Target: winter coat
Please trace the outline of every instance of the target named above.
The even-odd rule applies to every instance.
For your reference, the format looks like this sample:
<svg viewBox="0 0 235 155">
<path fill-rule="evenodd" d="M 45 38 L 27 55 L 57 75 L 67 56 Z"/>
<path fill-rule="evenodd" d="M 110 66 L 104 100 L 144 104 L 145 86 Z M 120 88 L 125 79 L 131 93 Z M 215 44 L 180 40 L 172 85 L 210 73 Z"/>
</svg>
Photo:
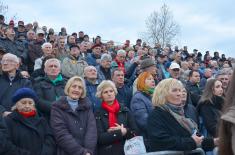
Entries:
<svg viewBox="0 0 235 155">
<path fill-rule="evenodd" d="M 122 123 L 127 130 L 127 134 L 124 136 L 122 136 L 121 130 L 118 130 L 110 132 L 107 131 L 109 128 L 108 112 L 102 108 L 96 111 L 95 115 L 98 133 L 98 142 L 97 147 L 98 151 L 98 155 L 124 155 L 124 144 L 125 140 L 131 138 L 136 134 L 137 134 L 138 130 L 133 117 L 131 113 L 128 109 L 128 108 L 121 105 L 120 110 L 117 116 L 117 122 L 120 126 Z"/>
<path fill-rule="evenodd" d="M 0 89 L 1 87 L 0 96 L 0 113 L 4 112 L 5 111 L 10 111 L 12 106 L 15 104 L 11 101 L 12 96 L 17 89 L 24 87 L 32 88 L 32 84 L 31 81 L 25 78 L 21 75 L 19 71 L 17 71 L 15 78 L 11 82 L 8 76 L 8 74 L 4 73 L 1 75 L 0 76 Z"/>
<path fill-rule="evenodd" d="M 159 107 L 155 107 L 155 108 L 150 114 L 148 118 L 147 127 L 147 131 L 149 139 L 151 152 L 152 151 L 156 151 L 173 150 L 184 151 L 189 150 L 193 150 L 197 147 L 195 142 L 191 136 L 193 136 L 186 129 L 182 127 L 174 117 L 168 112 Z M 214 147 L 213 139 L 207 139 L 205 138 L 202 143 L 202 148 L 209 150 L 213 149 Z"/>
<path fill-rule="evenodd" d="M 198 103 L 198 101 L 199 101 L 202 94 L 202 92 L 201 87 L 200 89 L 198 84 L 193 84 L 189 81 L 187 81 L 186 85 L 186 89 L 189 90 L 189 91 L 191 95 L 192 104 L 196 107 Z"/>
<path fill-rule="evenodd" d="M 89 65 L 87 64 L 88 63 L 83 60 L 77 60 L 73 57 L 72 56 L 68 56 L 64 58 L 61 66 L 62 72 L 63 75 L 68 78 L 75 76 L 75 75 L 83 77 L 84 72 L 84 68 Z"/>
<path fill-rule="evenodd" d="M 96 66 L 97 71 L 99 80 L 101 81 L 106 80 L 111 80 L 111 69 L 110 68 L 106 71 L 103 67 L 99 65 L 100 66 Z"/>
<path fill-rule="evenodd" d="M 218 136 L 218 130 L 219 122 L 223 105 L 224 103 L 224 99 L 221 97 L 217 96 L 213 96 L 212 101 L 213 102 L 209 101 L 200 102 L 197 108 L 199 115 L 200 117 L 201 115 L 204 124 L 206 128 L 209 135 L 209 136 L 216 137 Z"/>
<path fill-rule="evenodd" d="M 24 118 L 22 115 L 15 111 L 14 111 L 6 117 L 4 117 L 9 134 L 11 142 L 18 148 L 24 150 L 25 150 L 26 154 L 35 155 L 51 155 L 55 154 L 55 150 L 56 146 L 51 129 L 48 124 L 46 120 L 42 117 L 37 116 L 29 118 Z"/>
<path fill-rule="evenodd" d="M 73 111 L 67 101 L 66 97 L 63 96 L 52 105 L 51 114 L 51 125 L 57 144 L 57 155 L 85 155 L 86 153 L 90 153 L 93 155 L 94 153 L 97 141 L 97 133 L 96 124 L 92 109 L 89 102 L 88 98 L 80 98 L 78 102 L 78 106 L 75 111 Z"/>
<path fill-rule="evenodd" d="M 88 65 L 96 66 L 100 64 L 96 62 L 98 61 L 96 60 L 100 60 L 100 58 L 98 58 L 92 53 L 88 53 L 86 59 L 86 63 L 87 61 Z"/>
<path fill-rule="evenodd" d="M 39 101 L 37 105 L 36 105 L 39 112 L 48 120 L 49 120 L 51 107 L 52 102 L 53 102 L 60 98 L 60 96 L 63 96 L 64 94 L 64 89 L 66 82 L 64 79 L 61 81 L 59 81 L 55 84 L 53 84 L 51 80 L 46 76 L 44 77 L 40 77 L 35 79 L 34 84 L 34 89 L 37 95 L 38 95 Z"/>
<path fill-rule="evenodd" d="M 119 103 L 123 103 L 126 107 L 130 108 L 130 105 L 132 97 L 132 88 L 130 88 L 127 84 L 123 84 L 125 85 L 120 88 L 117 88 L 118 93 L 117 93 L 116 97 L 119 102 Z"/>
<path fill-rule="evenodd" d="M 134 95 L 131 101 L 130 108 L 133 114 L 137 125 L 140 130 L 141 134 L 145 136 L 146 138 L 147 134 L 147 123 L 148 115 L 152 112 L 153 108 L 152 101 L 151 102 L 151 97 L 145 93 L 138 91 L 134 94 Z"/>
<path fill-rule="evenodd" d="M 98 79 L 95 84 L 92 83 L 87 80 L 85 80 L 86 85 L 86 89 L 87 93 L 86 91 L 87 94 L 86 94 L 90 101 L 92 105 L 93 111 L 95 111 L 100 108 L 101 104 L 101 100 L 100 99 L 96 97 L 97 88 L 100 82 Z"/>
</svg>

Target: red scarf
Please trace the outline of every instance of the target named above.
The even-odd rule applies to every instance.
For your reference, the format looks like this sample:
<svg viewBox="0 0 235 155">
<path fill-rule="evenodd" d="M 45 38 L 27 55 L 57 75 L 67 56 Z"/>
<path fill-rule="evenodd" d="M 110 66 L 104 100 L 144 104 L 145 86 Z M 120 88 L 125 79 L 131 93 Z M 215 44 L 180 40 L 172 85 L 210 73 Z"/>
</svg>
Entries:
<svg viewBox="0 0 235 155">
<path fill-rule="evenodd" d="M 115 99 L 112 105 L 110 105 L 104 101 L 103 101 L 101 105 L 103 109 L 104 109 L 108 112 L 109 120 L 109 127 L 113 127 L 117 126 L 114 124 L 117 123 L 117 115 L 120 109 L 120 106 L 117 100 L 118 99 Z"/>
<path fill-rule="evenodd" d="M 34 117 L 36 114 L 36 110 L 32 110 L 31 112 L 19 112 L 18 110 L 19 115 L 20 114 L 25 118 Z"/>
<path fill-rule="evenodd" d="M 115 60 L 117 64 L 119 69 L 123 70 L 123 71 L 125 75 L 126 70 L 125 72 L 125 61 L 123 62 L 119 62 L 116 58 Z"/>
</svg>

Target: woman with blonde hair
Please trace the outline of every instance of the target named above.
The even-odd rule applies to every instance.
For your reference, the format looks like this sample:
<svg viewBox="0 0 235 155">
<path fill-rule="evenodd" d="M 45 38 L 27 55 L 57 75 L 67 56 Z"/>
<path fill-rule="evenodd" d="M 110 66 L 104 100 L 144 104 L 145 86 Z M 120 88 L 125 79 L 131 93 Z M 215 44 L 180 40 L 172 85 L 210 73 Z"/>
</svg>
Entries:
<svg viewBox="0 0 235 155">
<path fill-rule="evenodd" d="M 198 147 L 202 146 L 203 149 L 208 150 L 213 149 L 214 145 L 213 139 L 206 139 L 198 134 L 197 124 L 190 119 L 185 117 L 182 103 L 181 99 L 182 91 L 183 86 L 181 82 L 173 78 L 169 78 L 161 81 L 156 87 L 153 96 L 152 101 L 155 108 L 150 114 L 148 118 L 147 127 L 147 131 L 149 139 L 151 152 L 152 151 L 177 150 L 180 151 L 187 151 L 196 149 Z"/>
<path fill-rule="evenodd" d="M 117 89 L 115 85 L 112 81 L 108 80 L 105 80 L 101 82 L 97 88 L 97 92 L 96 96 L 102 100 L 101 106 L 102 107 L 95 112 L 97 126 L 98 136 L 98 155 L 104 155 L 108 154 L 117 155 L 124 155 L 124 148 L 123 150 L 125 140 L 131 138 L 136 135 L 136 132 L 137 128 L 134 120 L 130 112 L 127 107 L 125 107 L 118 102 L 116 98 L 117 93 Z"/>
<path fill-rule="evenodd" d="M 51 124 L 57 144 L 57 155 L 92 155 L 95 153 L 95 149 L 97 141 L 97 135 L 96 124 L 95 120 L 89 99 L 86 96 L 86 91 L 85 84 L 83 78 L 77 76 L 73 76 L 75 77 L 70 78 L 66 84 L 64 91 L 67 96 L 63 96 L 52 105 L 51 114 Z"/>
</svg>

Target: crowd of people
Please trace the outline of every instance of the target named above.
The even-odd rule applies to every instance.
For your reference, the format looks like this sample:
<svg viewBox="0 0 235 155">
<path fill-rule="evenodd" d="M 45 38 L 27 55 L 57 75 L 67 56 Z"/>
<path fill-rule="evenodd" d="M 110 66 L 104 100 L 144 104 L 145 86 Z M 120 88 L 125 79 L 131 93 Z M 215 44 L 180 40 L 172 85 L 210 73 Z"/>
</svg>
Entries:
<svg viewBox="0 0 235 155">
<path fill-rule="evenodd" d="M 234 110 L 235 102 L 234 94 L 235 84 L 235 73 L 233 69 L 234 60 L 216 51 L 211 55 L 210 51 L 206 51 L 204 56 L 196 48 L 190 53 L 185 45 L 182 49 L 177 46 L 172 48 L 170 44 L 163 48 L 158 42 L 153 48 L 138 38 L 133 46 L 128 39 L 123 45 L 115 45 L 113 41 L 103 42 L 100 36 L 92 40 L 82 30 L 78 33 L 67 34 L 66 28 L 62 27 L 57 35 L 51 27 L 48 31 L 46 26 L 39 27 L 38 22 L 26 24 L 22 21 L 18 21 L 17 26 L 13 20 L 6 24 L 3 15 L 0 15 L 0 116 L 0 154 L 13 155 L 106 155 L 110 154 L 117 155 L 124 155 L 124 145 L 125 141 L 139 135 L 143 137 L 145 146 L 148 152 L 171 150 L 186 151 L 202 148 L 205 152 L 210 153 L 217 147 L 221 155 L 235 154 L 234 128 L 235 118 Z"/>
</svg>

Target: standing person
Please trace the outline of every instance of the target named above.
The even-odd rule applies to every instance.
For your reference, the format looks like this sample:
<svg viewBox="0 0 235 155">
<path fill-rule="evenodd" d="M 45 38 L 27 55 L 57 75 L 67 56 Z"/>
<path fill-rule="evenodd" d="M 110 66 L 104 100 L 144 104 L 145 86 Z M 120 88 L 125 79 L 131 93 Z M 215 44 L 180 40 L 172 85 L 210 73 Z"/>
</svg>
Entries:
<svg viewBox="0 0 235 155">
<path fill-rule="evenodd" d="M 137 128 L 134 120 L 129 110 L 118 102 L 115 96 L 117 95 L 117 90 L 114 83 L 112 81 L 108 80 L 103 80 L 105 81 L 101 82 L 97 89 L 97 97 L 101 98 L 102 100 L 101 108 L 95 112 L 98 134 L 98 155 L 110 155 L 108 154 L 117 155 L 124 155 L 124 144 L 125 140 L 133 137 L 136 133 Z"/>
<path fill-rule="evenodd" d="M 75 76 L 70 78 L 67 83 L 64 90 L 66 96 L 63 96 L 52 105 L 51 114 L 51 126 L 53 130 L 57 145 L 57 155 L 93 155 L 94 153 L 97 141 L 97 135 L 96 124 L 92 109 L 89 100 L 86 96 L 86 92 L 84 80 L 80 76 Z"/>
<path fill-rule="evenodd" d="M 203 93 L 199 102 L 199 104 L 197 108 L 199 115 L 200 116 L 201 116 L 206 129 L 207 129 L 208 135 L 208 136 L 213 137 L 218 137 L 218 126 L 221 114 L 222 109 L 224 102 L 224 98 L 222 97 L 223 93 L 222 82 L 216 79 L 212 79 L 208 80 Z"/>
<path fill-rule="evenodd" d="M 162 151 L 169 150 L 188 151 L 193 150 L 200 146 L 204 149 L 208 151 L 213 149 L 216 141 L 216 139 L 209 138 L 205 138 L 199 135 L 197 126 L 195 122 L 185 117 L 182 102 L 182 93 L 181 91 L 183 87 L 181 81 L 171 78 L 161 81 L 155 88 L 152 100 L 154 109 L 150 114 L 148 118 L 147 127 L 147 131 L 149 139 L 151 151 Z"/>
<path fill-rule="evenodd" d="M 225 103 L 223 110 L 224 109 L 221 119 L 220 126 L 219 135 L 220 139 L 219 146 L 219 154 L 222 155 L 235 155 L 235 140 L 234 135 L 235 137 L 235 101 L 234 97 L 235 87 L 235 72 L 233 72 L 232 78 L 229 86 L 227 91 Z"/>
<path fill-rule="evenodd" d="M 4 117 L 11 142 L 20 150 L 25 152 L 21 154 L 19 151 L 16 155 L 46 155 L 51 154 L 49 155 L 54 155 L 56 146 L 51 129 L 44 117 L 39 117 L 35 105 L 37 98 L 36 93 L 32 89 L 28 88 L 20 88 L 12 95 L 12 100 L 15 104 L 12 108 L 12 113 L 5 117 Z"/>
<path fill-rule="evenodd" d="M 153 109 L 152 102 L 151 103 L 152 96 L 155 86 L 155 82 L 153 76 L 148 72 L 143 72 L 138 76 L 137 87 L 137 91 L 132 98 L 130 106 L 130 108 L 133 114 L 137 125 L 140 130 L 141 134 L 146 138 L 147 138 L 147 120 L 148 116 Z"/>
</svg>

